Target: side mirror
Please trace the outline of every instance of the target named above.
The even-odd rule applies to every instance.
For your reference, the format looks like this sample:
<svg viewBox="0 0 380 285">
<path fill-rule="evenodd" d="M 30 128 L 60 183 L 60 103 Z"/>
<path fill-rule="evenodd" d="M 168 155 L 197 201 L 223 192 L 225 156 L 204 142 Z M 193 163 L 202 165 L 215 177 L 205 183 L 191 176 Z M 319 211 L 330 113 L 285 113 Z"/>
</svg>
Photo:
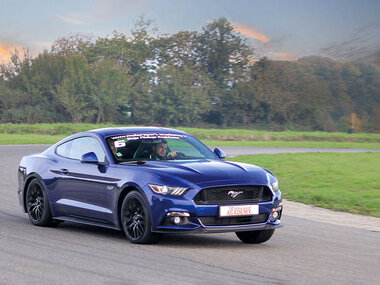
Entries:
<svg viewBox="0 0 380 285">
<path fill-rule="evenodd" d="M 95 153 L 93 152 L 88 152 L 90 153 L 86 153 L 83 155 L 82 156 L 80 162 L 81 160 L 81 163 L 95 164 L 99 164 L 99 163 L 98 159 Z"/>
<path fill-rule="evenodd" d="M 220 159 L 224 159 L 226 158 L 226 154 L 220 149 L 218 148 L 216 148 L 215 147 L 214 152 Z"/>
</svg>

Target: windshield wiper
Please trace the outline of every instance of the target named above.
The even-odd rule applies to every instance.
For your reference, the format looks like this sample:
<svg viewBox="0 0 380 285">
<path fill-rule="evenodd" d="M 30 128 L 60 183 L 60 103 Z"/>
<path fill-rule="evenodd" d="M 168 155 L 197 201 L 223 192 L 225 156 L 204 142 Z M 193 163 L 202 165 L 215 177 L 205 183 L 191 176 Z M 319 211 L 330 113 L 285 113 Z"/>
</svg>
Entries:
<svg viewBox="0 0 380 285">
<path fill-rule="evenodd" d="M 146 163 L 148 161 L 144 160 L 132 160 L 128 161 L 121 162 L 118 164 L 136 164 L 141 165 Z"/>
</svg>

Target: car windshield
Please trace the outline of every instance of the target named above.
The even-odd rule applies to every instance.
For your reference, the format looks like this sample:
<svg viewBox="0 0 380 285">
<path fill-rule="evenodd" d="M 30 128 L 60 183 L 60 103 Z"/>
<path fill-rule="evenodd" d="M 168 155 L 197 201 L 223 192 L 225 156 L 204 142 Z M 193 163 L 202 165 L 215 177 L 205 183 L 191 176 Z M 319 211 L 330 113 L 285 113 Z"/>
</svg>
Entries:
<svg viewBox="0 0 380 285">
<path fill-rule="evenodd" d="M 110 137 L 106 139 L 109 148 L 115 159 L 116 163 L 126 163 L 135 161 L 184 160 L 213 159 L 218 159 L 218 157 L 209 149 L 192 136 L 183 134 L 141 133 L 134 133 L 132 134 L 128 134 Z"/>
</svg>

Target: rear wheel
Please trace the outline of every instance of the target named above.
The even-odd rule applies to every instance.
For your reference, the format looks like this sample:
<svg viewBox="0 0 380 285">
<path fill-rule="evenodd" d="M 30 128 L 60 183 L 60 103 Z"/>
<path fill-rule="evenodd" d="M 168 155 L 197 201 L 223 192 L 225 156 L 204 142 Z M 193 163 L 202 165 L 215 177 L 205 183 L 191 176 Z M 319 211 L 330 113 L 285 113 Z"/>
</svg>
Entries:
<svg viewBox="0 0 380 285">
<path fill-rule="evenodd" d="M 162 236 L 162 234 L 155 233 L 151 232 L 151 223 L 148 209 L 144 200 L 141 194 L 137 191 L 133 191 L 128 193 L 124 199 L 121 209 L 121 222 L 123 230 L 126 236 L 132 243 L 147 244 L 152 244 L 158 242 Z"/>
<path fill-rule="evenodd" d="M 268 241 L 272 236 L 275 230 L 273 229 L 271 229 L 269 230 L 247 231 L 245 232 L 236 232 L 237 237 L 243 242 L 245 243 L 256 244 L 262 243 Z"/>
<path fill-rule="evenodd" d="M 48 198 L 41 183 L 37 179 L 33 179 L 28 186 L 26 194 L 26 206 L 28 214 L 30 220 L 34 225 L 41 226 L 48 226 L 53 225 L 53 222 L 50 209 Z"/>
</svg>

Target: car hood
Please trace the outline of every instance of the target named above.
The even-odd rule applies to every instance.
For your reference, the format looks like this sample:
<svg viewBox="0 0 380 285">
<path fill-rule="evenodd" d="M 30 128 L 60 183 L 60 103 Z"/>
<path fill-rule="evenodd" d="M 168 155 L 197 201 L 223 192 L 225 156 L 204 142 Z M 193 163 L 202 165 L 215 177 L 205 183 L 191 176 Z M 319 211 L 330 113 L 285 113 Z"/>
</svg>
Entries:
<svg viewBox="0 0 380 285">
<path fill-rule="evenodd" d="M 171 181 L 178 179 L 183 180 L 203 187 L 210 185 L 243 184 L 268 185 L 268 174 L 263 168 L 253 165 L 241 163 L 218 160 L 199 160 L 195 161 L 148 161 L 143 167 L 147 170 L 155 174 L 162 179 L 166 180 L 165 177 Z"/>
</svg>

